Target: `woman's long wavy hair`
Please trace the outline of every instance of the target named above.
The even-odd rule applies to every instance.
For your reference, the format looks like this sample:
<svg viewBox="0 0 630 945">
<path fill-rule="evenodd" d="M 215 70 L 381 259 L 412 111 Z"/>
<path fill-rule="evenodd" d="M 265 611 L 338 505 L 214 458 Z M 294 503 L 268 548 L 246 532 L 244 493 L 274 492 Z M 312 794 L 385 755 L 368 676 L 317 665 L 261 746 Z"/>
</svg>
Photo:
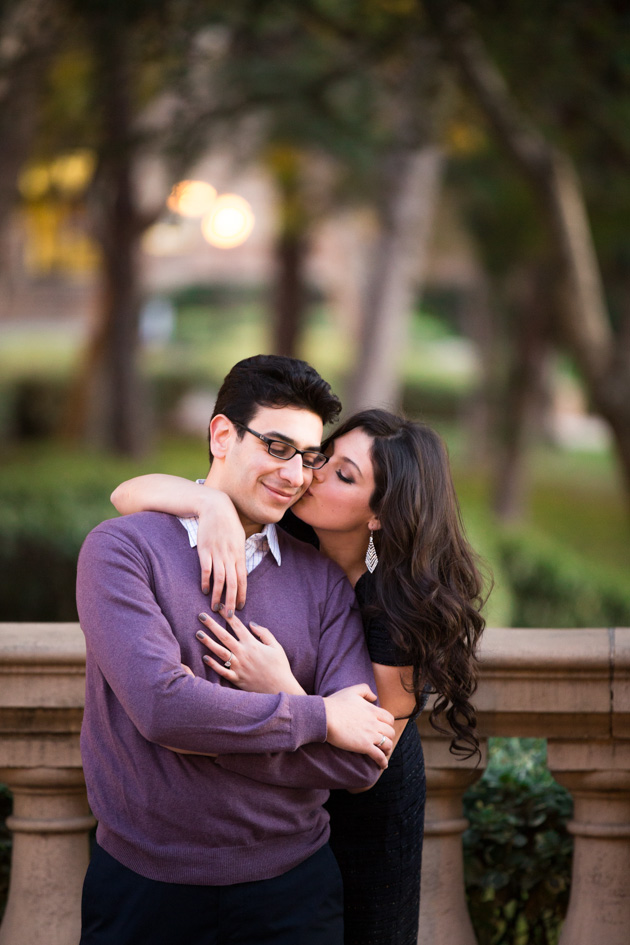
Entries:
<svg viewBox="0 0 630 945">
<path fill-rule="evenodd" d="M 480 612 L 484 602 L 483 583 L 475 554 L 466 539 L 451 474 L 447 450 L 439 435 L 423 423 L 407 420 L 380 409 L 369 409 L 353 415 L 333 431 L 327 444 L 358 427 L 372 438 L 371 456 L 376 484 L 369 504 L 382 525 L 373 535 L 378 557 L 375 579 L 376 598 L 365 614 L 377 618 L 385 623 L 395 644 L 407 655 L 413 668 L 412 689 L 417 711 L 424 700 L 427 684 L 436 697 L 429 719 L 436 731 L 447 733 L 439 717 L 444 715 L 453 734 L 450 751 L 468 758 L 479 753 L 475 710 L 470 700 L 477 687 L 477 645 L 486 623 Z"/>
</svg>

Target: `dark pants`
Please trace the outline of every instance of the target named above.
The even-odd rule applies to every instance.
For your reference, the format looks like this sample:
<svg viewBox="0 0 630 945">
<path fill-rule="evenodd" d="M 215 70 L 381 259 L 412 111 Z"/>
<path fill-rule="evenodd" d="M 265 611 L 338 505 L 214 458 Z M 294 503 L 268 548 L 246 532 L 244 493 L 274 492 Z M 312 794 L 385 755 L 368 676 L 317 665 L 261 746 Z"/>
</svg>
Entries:
<svg viewBox="0 0 630 945">
<path fill-rule="evenodd" d="M 342 884 L 336 860 L 327 845 L 298 866 L 278 877 L 228 886 L 206 886 L 175 884 L 147 879 L 128 869 L 95 844 L 83 889 L 81 945 L 343 945 Z"/>
</svg>

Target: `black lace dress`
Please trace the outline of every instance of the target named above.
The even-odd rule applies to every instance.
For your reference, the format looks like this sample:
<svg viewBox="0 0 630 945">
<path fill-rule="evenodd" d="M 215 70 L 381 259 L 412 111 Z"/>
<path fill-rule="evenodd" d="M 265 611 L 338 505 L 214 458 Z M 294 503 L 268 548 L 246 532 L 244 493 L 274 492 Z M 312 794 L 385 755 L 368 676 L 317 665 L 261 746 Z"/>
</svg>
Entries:
<svg viewBox="0 0 630 945">
<path fill-rule="evenodd" d="M 340 866 L 344 884 L 345 945 L 416 945 L 417 940 L 426 781 L 421 740 L 414 720 L 409 720 L 384 772 L 375 786 L 366 792 L 355 794 L 340 790 L 332 791 L 326 806 L 331 818 L 331 845 Z M 386 628 L 379 620 L 363 618 L 368 649 L 372 662 L 387 665 L 406 665 L 409 661 L 395 646 Z M 367 571 L 356 584 L 357 599 L 362 609 L 374 597 L 373 578 Z M 281 523 L 297 537 L 308 539 L 303 523 L 294 521 Z"/>
</svg>

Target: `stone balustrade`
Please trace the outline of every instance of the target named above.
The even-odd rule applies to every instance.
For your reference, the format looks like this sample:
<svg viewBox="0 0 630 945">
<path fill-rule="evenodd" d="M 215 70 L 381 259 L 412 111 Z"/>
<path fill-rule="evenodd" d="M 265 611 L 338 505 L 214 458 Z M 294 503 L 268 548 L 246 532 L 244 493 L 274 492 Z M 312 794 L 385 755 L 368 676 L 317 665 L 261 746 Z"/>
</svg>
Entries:
<svg viewBox="0 0 630 945">
<path fill-rule="evenodd" d="M 489 736 L 539 736 L 548 738 L 548 766 L 555 777 L 574 797 L 574 817 L 569 827 L 575 838 L 571 899 L 560 945 L 627 944 L 630 927 L 630 690 L 630 629 L 503 630 L 487 629 L 481 649 L 482 671 L 476 701 L 483 744 Z M 87 806 L 79 750 L 84 680 L 84 640 L 77 624 L 0 624 L 0 778 L 14 794 L 14 810 L 9 822 L 14 838 L 9 900 L 0 932 L 0 945 L 76 945 L 78 938 L 80 889 L 88 858 L 88 834 L 93 822 Z M 466 906 L 463 879 L 462 835 L 467 823 L 462 815 L 462 796 L 485 768 L 458 760 L 448 753 L 448 740 L 431 729 L 425 712 L 419 723 L 424 739 L 428 787 L 419 942 L 441 945 L 476 945 Z"/>
</svg>

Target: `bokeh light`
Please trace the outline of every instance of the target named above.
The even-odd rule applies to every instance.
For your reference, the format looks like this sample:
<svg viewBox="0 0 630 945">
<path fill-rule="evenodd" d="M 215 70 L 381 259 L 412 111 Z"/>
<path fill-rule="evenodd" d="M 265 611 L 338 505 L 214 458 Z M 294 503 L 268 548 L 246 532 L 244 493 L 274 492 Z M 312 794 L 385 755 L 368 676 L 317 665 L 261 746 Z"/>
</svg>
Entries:
<svg viewBox="0 0 630 945">
<path fill-rule="evenodd" d="M 171 256 L 184 254 L 190 249 L 190 232 L 184 223 L 158 222 L 145 231 L 142 237 L 142 250 L 152 256 Z"/>
<path fill-rule="evenodd" d="M 210 211 L 202 221 L 202 231 L 205 239 L 212 245 L 219 248 L 232 248 L 242 244 L 248 237 L 252 231 L 255 220 L 250 204 L 243 198 L 235 194 L 224 194 L 216 199 Z"/>
<path fill-rule="evenodd" d="M 203 216 L 209 212 L 215 200 L 217 192 L 215 188 L 207 182 L 196 180 L 184 180 L 173 186 L 167 201 L 167 205 L 170 210 L 182 216 L 193 218 Z"/>
<path fill-rule="evenodd" d="M 45 164 L 37 164 L 26 167 L 20 174 L 18 181 L 18 187 L 22 197 L 29 201 L 41 199 L 46 195 L 50 187 L 51 181 L 49 169 Z"/>
<path fill-rule="evenodd" d="M 78 196 L 85 191 L 94 173 L 96 162 L 95 153 L 87 149 L 82 149 L 58 157 L 52 164 L 50 170 L 50 176 L 52 184 L 57 187 L 60 192 L 70 197 Z"/>
</svg>

